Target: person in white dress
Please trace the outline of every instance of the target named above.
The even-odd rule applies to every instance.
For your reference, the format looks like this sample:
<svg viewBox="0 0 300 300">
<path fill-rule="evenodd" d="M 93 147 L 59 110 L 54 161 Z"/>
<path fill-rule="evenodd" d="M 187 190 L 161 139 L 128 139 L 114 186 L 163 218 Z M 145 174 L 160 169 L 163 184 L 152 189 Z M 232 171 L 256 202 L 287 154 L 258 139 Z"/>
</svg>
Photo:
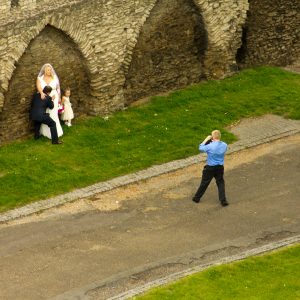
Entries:
<svg viewBox="0 0 300 300">
<path fill-rule="evenodd" d="M 74 117 L 74 115 L 71 102 L 70 101 L 71 92 L 70 88 L 67 88 L 64 93 L 64 95 L 62 98 L 62 104 L 64 108 L 64 110 L 61 115 L 61 119 L 65 122 L 66 125 L 70 127 L 71 126 L 71 121 Z"/>
<path fill-rule="evenodd" d="M 48 109 L 47 113 L 49 113 L 49 115 L 56 123 L 57 132 L 59 137 L 63 135 L 63 131 L 59 120 L 58 113 L 58 107 L 60 100 L 60 87 L 59 80 L 52 65 L 47 63 L 41 69 L 38 75 L 36 83 L 37 89 L 40 94 L 43 100 L 45 96 L 42 89 L 46 86 L 52 86 L 52 91 L 50 95 L 53 99 L 54 107 L 52 110 Z M 51 134 L 50 130 L 48 126 L 43 123 L 40 130 L 40 134 L 50 139 L 51 139 Z"/>
</svg>

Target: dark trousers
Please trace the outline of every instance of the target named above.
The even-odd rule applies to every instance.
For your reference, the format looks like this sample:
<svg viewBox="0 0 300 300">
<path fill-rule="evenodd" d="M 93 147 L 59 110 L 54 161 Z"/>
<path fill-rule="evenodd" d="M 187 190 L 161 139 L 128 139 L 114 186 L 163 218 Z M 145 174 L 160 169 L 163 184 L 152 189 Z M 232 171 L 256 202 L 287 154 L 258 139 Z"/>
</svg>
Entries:
<svg viewBox="0 0 300 300">
<path fill-rule="evenodd" d="M 194 199 L 200 201 L 201 198 L 205 192 L 210 183 L 213 178 L 215 178 L 218 189 L 218 193 L 220 202 L 225 201 L 226 201 L 225 190 L 225 184 L 223 176 L 224 174 L 224 167 L 223 165 L 211 166 L 206 165 L 203 170 L 202 175 L 202 179 L 199 187 L 194 197 Z"/>
<path fill-rule="evenodd" d="M 52 143 L 57 143 L 58 141 L 58 136 L 57 132 L 56 123 L 48 114 L 46 114 L 39 120 L 34 120 L 34 136 L 36 139 L 40 137 L 40 130 L 41 124 L 45 124 L 50 128 Z"/>
</svg>

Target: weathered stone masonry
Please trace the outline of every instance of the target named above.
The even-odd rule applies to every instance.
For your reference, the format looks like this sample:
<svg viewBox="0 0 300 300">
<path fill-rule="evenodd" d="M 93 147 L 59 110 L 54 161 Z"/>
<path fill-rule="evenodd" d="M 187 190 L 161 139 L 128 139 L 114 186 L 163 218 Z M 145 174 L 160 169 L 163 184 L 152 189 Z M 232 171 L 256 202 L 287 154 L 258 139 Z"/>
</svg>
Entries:
<svg viewBox="0 0 300 300">
<path fill-rule="evenodd" d="M 158 0 L 150 15 L 143 26 L 133 53 L 129 70 L 125 75 L 126 79 L 124 91 L 125 101 L 130 102 L 149 95 L 149 90 L 153 94 L 165 90 L 170 90 L 175 87 L 183 86 L 195 82 L 199 82 L 201 78 L 205 77 L 204 59 L 208 44 L 206 28 L 199 10 L 192 0 L 176 0 L 170 1 Z"/>
<path fill-rule="evenodd" d="M 240 64 L 247 66 L 260 65 L 264 64 L 282 66 L 292 64 L 300 58 L 300 0 L 249 0 L 249 5 L 248 16 L 246 22 L 243 26 L 243 43 L 237 54 L 237 59 Z"/>
<path fill-rule="evenodd" d="M 250 0 L 250 8 L 247 0 L 94 0 L 87 1 L 77 0 L 60 1 L 27 0 L 3 0 L 0 5 L 0 142 L 26 135 L 30 132 L 30 124 L 28 114 L 31 96 L 35 89 L 36 75 L 43 64 L 47 62 L 53 64 L 60 78 L 62 88 L 70 86 L 73 92 L 72 99 L 76 114 L 86 113 L 93 115 L 105 114 L 122 108 L 129 103 L 143 97 L 199 81 L 203 78 L 222 78 L 237 69 L 237 63 L 250 65 L 264 63 L 279 64 L 290 63 L 299 56 L 299 43 L 299 25 L 299 4 L 297 0 L 266 0 L 260 1 Z M 262 12 L 261 9 L 276 11 L 276 5 L 281 18 L 269 18 L 274 26 L 261 26 L 256 32 L 256 16 L 269 15 L 269 11 Z M 279 45 L 275 43 L 274 34 L 271 30 L 279 21 L 284 37 Z M 263 34 L 265 43 L 255 42 Z M 272 50 L 272 59 L 264 53 Z M 292 13 L 297 10 L 298 16 Z M 244 29 L 244 34 L 242 43 L 242 33 Z"/>
</svg>

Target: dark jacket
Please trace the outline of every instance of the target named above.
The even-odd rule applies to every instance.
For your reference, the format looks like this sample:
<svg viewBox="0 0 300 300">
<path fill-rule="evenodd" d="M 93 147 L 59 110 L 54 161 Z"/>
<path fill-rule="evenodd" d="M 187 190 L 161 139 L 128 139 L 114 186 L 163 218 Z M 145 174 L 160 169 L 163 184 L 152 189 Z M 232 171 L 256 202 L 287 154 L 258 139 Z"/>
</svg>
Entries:
<svg viewBox="0 0 300 300">
<path fill-rule="evenodd" d="M 53 109 L 54 105 L 54 104 L 51 97 L 50 96 L 46 96 L 42 101 L 40 93 L 35 93 L 33 96 L 32 101 L 30 114 L 30 118 L 35 121 L 41 121 L 45 115 L 46 113 L 46 108 Z"/>
</svg>

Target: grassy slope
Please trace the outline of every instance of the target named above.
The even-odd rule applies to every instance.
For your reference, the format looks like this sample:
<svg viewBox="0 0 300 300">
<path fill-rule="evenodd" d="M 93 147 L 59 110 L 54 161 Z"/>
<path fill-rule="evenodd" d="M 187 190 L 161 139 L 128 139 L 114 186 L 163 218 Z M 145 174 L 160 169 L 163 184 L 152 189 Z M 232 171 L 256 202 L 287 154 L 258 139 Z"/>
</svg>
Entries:
<svg viewBox="0 0 300 300">
<path fill-rule="evenodd" d="M 223 140 L 229 143 L 235 139 L 233 135 L 223 130 L 224 126 L 228 125 L 244 117 L 254 116 L 270 113 L 280 114 L 295 119 L 300 119 L 300 76 L 275 68 L 260 68 L 252 70 L 248 70 L 224 80 L 204 82 L 173 93 L 165 97 L 154 97 L 150 103 L 124 111 L 116 113 L 107 120 L 97 117 L 80 120 L 71 128 L 64 128 L 64 146 L 52 146 L 47 138 L 38 141 L 28 140 L 14 143 L 0 147 L 0 212 L 33 201 L 49 197 L 97 182 L 145 168 L 152 165 L 197 154 L 198 143 L 215 128 L 221 129 L 223 134 Z"/>
</svg>

